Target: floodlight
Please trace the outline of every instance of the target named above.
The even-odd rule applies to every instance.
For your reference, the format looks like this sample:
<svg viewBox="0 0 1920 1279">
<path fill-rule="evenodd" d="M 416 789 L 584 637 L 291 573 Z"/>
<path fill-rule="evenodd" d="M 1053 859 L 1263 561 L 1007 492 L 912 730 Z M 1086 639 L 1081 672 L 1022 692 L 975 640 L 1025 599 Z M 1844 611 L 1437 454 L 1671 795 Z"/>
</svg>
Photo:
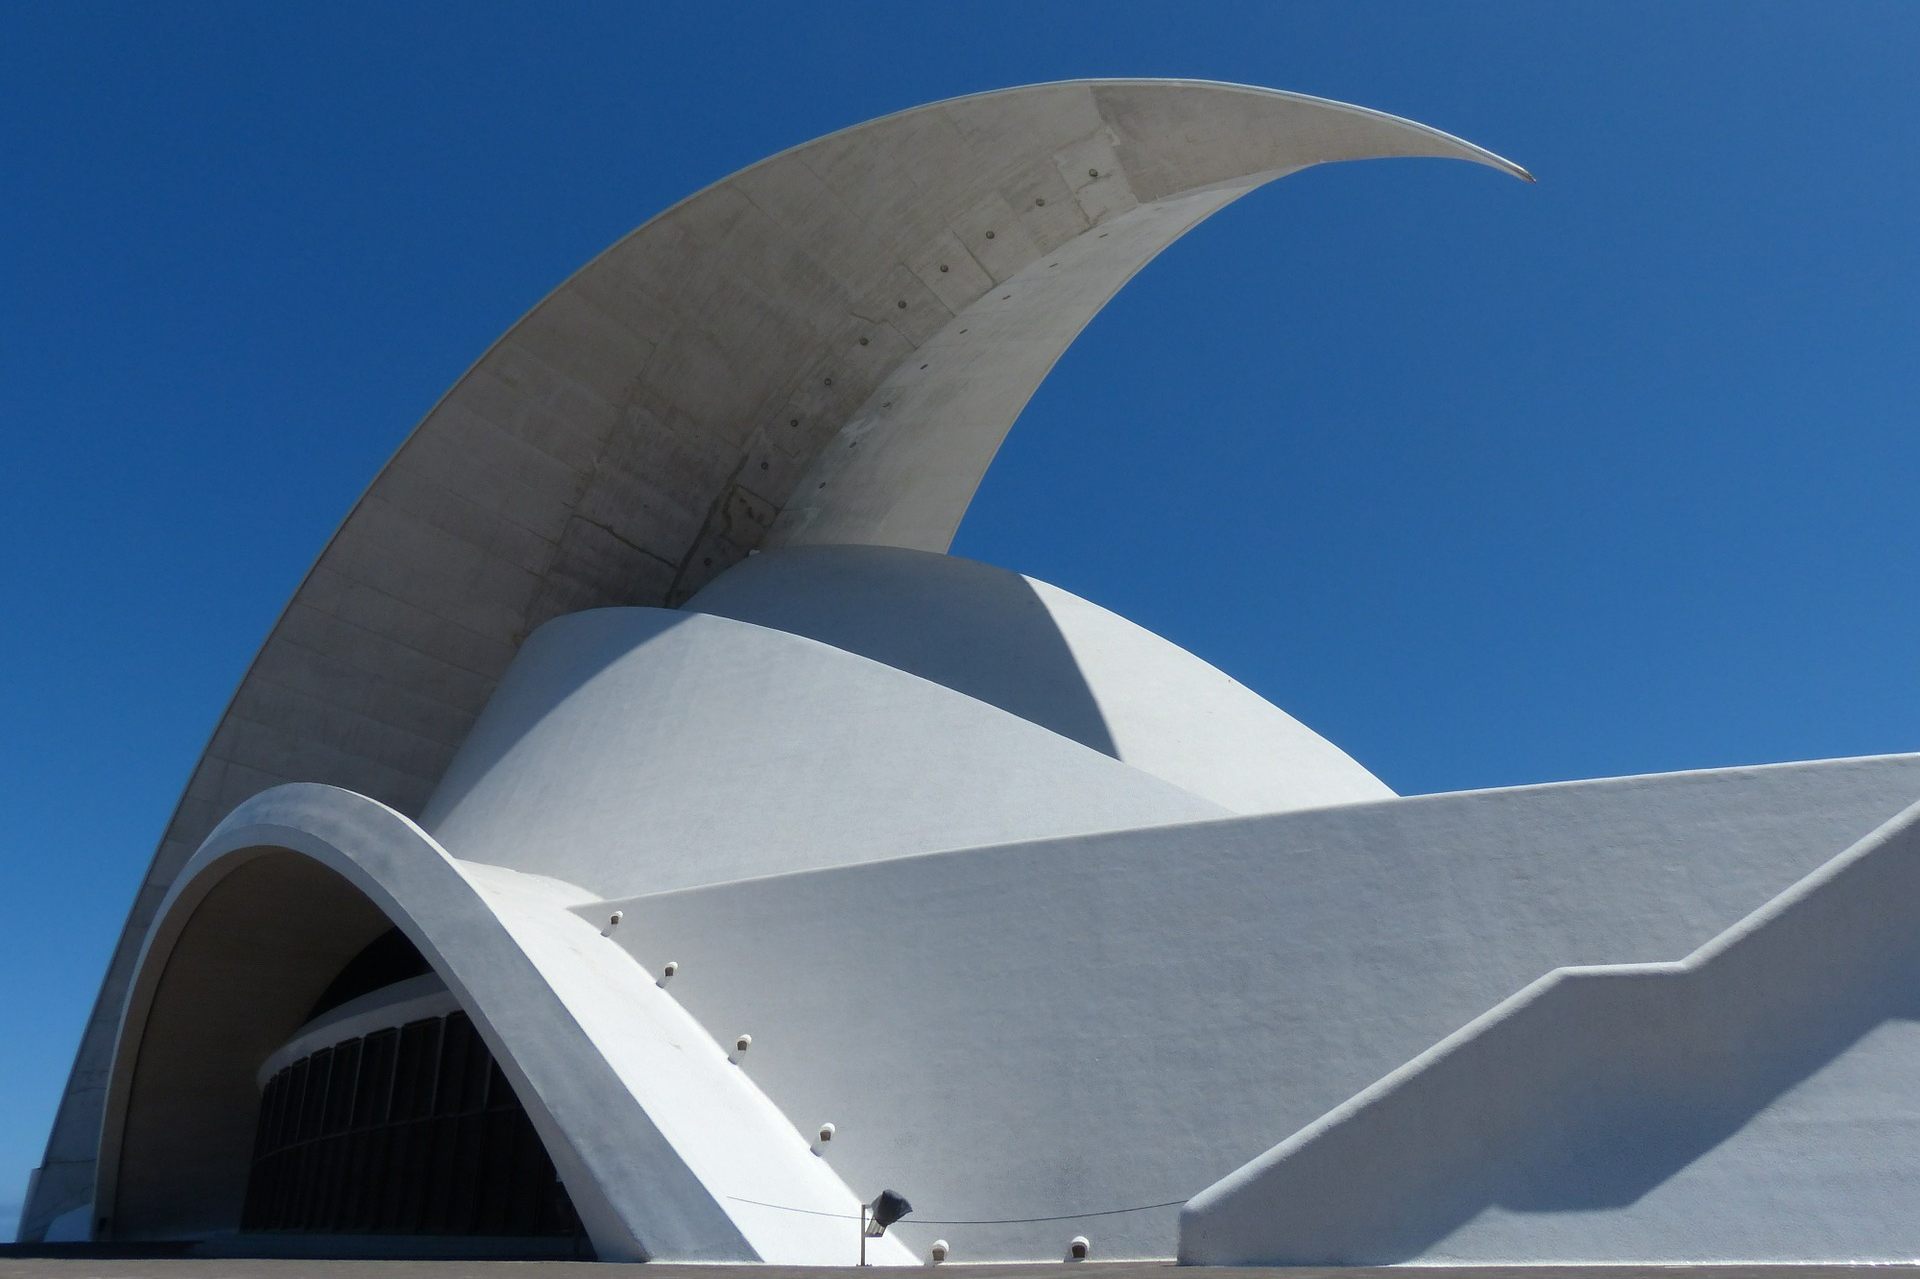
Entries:
<svg viewBox="0 0 1920 1279">
<path fill-rule="evenodd" d="M 860 1265 L 866 1266 L 866 1238 L 879 1237 L 885 1233 L 886 1228 L 910 1213 L 912 1209 L 910 1202 L 897 1192 L 888 1189 L 881 1192 L 871 1203 L 862 1206 L 862 1224 L 860 1254 Z"/>
</svg>

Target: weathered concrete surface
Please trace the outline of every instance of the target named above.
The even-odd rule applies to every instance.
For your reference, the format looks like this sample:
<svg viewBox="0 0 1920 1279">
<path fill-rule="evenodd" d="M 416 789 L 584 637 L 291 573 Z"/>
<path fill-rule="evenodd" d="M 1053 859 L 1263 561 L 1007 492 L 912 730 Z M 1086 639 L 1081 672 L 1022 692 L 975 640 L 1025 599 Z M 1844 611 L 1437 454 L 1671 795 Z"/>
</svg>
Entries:
<svg viewBox="0 0 1920 1279">
<path fill-rule="evenodd" d="M 1315 163 L 1397 155 L 1450 156 L 1521 172 L 1486 152 L 1423 126 L 1342 104 L 1262 90 L 1192 82 L 1073 82 L 981 95 L 877 120 L 777 155 L 678 204 L 602 254 L 513 327 L 436 406 L 348 516 L 269 636 L 195 770 L 139 891 L 85 1032 L 20 1231 L 28 1239 L 86 1201 L 111 1037 L 137 945 L 176 872 L 221 817 L 244 798 L 282 781 L 330 782 L 416 814 L 525 636 L 554 615 L 603 604 L 675 604 L 763 542 L 877 541 L 943 550 L 1000 438 L 1065 345 L 1135 270 L 1205 216 L 1258 185 Z"/>
</svg>

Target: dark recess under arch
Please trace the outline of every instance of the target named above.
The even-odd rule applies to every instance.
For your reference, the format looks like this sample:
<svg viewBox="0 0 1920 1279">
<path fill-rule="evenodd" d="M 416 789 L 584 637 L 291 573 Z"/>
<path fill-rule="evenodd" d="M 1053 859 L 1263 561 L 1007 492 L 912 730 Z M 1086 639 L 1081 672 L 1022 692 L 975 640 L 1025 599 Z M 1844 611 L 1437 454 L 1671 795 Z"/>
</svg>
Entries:
<svg viewBox="0 0 1920 1279">
<path fill-rule="evenodd" d="M 347 1039 L 292 1062 L 274 1074 L 264 1087 L 241 1227 L 243 1233 L 302 1232 L 322 1234 L 539 1237 L 579 1241 L 566 1252 L 585 1247 L 579 1220 L 527 1113 L 464 1012 L 456 1012 Z"/>
</svg>

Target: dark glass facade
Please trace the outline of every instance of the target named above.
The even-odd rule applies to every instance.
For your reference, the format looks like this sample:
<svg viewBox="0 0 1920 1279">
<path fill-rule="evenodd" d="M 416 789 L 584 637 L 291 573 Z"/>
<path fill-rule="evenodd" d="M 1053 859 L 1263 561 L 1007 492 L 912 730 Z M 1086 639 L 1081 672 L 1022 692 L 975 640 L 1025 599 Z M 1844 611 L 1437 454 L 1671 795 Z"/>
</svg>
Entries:
<svg viewBox="0 0 1920 1279">
<path fill-rule="evenodd" d="M 308 1013 L 306 1020 L 310 1021 L 352 1000 L 410 978 L 424 975 L 432 971 L 428 962 L 399 929 L 393 928 L 376 938 L 352 958 L 336 975 Z"/>
<path fill-rule="evenodd" d="M 347 1040 L 294 1062 L 271 1077 L 262 1095 L 255 1147 L 242 1224 L 247 1232 L 582 1238 L 582 1227 L 526 1112 L 464 1012 Z"/>
</svg>

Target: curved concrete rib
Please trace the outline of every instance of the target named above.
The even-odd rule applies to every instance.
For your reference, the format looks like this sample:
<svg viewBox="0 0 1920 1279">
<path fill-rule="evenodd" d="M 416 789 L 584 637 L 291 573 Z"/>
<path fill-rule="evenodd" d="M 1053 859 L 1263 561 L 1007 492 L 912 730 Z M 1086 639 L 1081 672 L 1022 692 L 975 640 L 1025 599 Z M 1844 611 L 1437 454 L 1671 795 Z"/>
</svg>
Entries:
<svg viewBox="0 0 1920 1279">
<path fill-rule="evenodd" d="M 315 994 L 289 978 L 320 984 L 370 936 L 396 924 L 415 943 L 467 1012 L 524 1104 L 602 1259 L 849 1264 L 859 1202 L 745 1074 L 645 971 L 570 909 L 589 897 L 560 881 L 457 862 L 412 822 L 373 800 L 331 787 L 299 784 L 275 788 L 247 802 L 219 827 L 185 868 L 142 946 L 109 1081 L 94 1211 L 120 1237 L 155 1238 L 235 1229 L 251 1147 L 261 1043 L 285 1036 Z M 878 1241 L 876 1260 L 911 1262 L 897 1241 Z M 796 1206 L 809 1212 L 772 1214 L 752 1201 Z"/>
<path fill-rule="evenodd" d="M 1920 1120 L 1902 1099 L 1911 1092 L 1913 1037 L 1867 1040 L 1882 1023 L 1920 1020 L 1920 945 L 1909 911 L 1920 890 L 1920 805 L 1912 806 L 1679 962 L 1572 966 L 1550 972 L 1302 1130 L 1195 1196 L 1181 1212 L 1179 1258 L 1183 1264 L 1297 1266 L 1533 1262 L 1545 1257 L 1646 1265 L 1798 1258 L 1823 1261 L 1909 1261 L 1920 1249 L 1920 1231 L 1907 1211 L 1920 1181 L 1912 1151 Z M 1818 1101 L 1779 1122 L 1794 1132 L 1739 1146 L 1778 1100 L 1864 1041 L 1861 1066 L 1826 1090 L 1856 1090 L 1835 1124 L 1848 1132 L 1841 1160 L 1823 1152 Z M 1868 1111 L 1886 1136 L 1877 1147 L 1856 1130 Z M 1643 1202 L 1676 1178 L 1681 1182 L 1663 1202 Z"/>
<path fill-rule="evenodd" d="M 1004 433 L 1054 361 L 1094 313 L 1145 262 L 1207 215 L 1261 184 L 1320 162 L 1398 156 L 1456 157 L 1526 177 L 1519 167 L 1440 131 L 1358 107 L 1269 90 L 1194 81 L 1075 81 L 982 94 L 891 115 L 794 148 L 713 185 L 647 222 L 569 279 L 502 337 L 429 413 L 347 517 L 276 624 L 196 766 L 130 914 L 84 1036 L 21 1232 L 33 1239 L 89 1182 L 109 1033 L 139 939 L 180 864 L 234 804 L 280 781 L 326 781 L 418 813 L 523 638 L 549 617 L 594 606 L 676 604 L 759 545 L 853 540 L 943 550 Z"/>
</svg>

